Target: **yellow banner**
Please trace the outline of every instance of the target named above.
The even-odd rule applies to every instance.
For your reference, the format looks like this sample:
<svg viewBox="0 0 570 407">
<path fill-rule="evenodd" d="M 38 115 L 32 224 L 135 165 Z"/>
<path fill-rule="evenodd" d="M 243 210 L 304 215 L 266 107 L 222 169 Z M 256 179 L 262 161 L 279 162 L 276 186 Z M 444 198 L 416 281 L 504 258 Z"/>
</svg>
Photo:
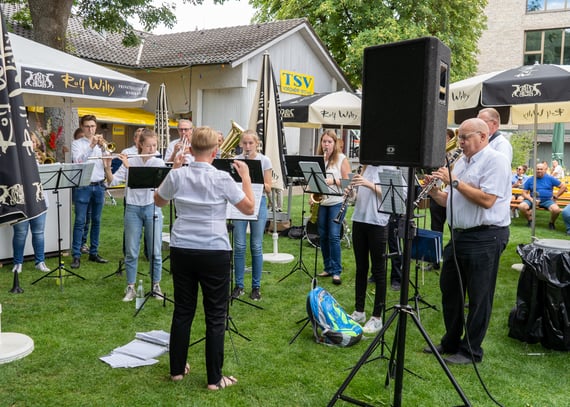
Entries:
<svg viewBox="0 0 570 407">
<path fill-rule="evenodd" d="M 314 76 L 310 75 L 306 75 L 290 71 L 280 70 L 280 88 L 281 92 L 306 96 L 314 94 Z"/>
</svg>

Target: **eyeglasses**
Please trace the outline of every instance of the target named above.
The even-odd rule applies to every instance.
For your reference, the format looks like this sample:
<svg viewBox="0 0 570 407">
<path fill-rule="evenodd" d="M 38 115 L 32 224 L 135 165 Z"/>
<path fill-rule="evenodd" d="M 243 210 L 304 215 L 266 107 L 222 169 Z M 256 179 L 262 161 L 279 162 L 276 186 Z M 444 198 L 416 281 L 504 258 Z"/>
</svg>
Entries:
<svg viewBox="0 0 570 407">
<path fill-rule="evenodd" d="M 516 169 L 520 171 L 524 170 L 524 168 L 520 167 Z"/>
<path fill-rule="evenodd" d="M 472 136 L 476 134 L 481 134 L 480 130 L 475 132 L 465 134 L 461 134 L 456 137 L 461 141 L 464 141 L 468 139 Z"/>
<path fill-rule="evenodd" d="M 82 127 L 89 128 L 95 128 L 98 126 L 94 125 L 85 125 Z"/>
<path fill-rule="evenodd" d="M 182 132 L 185 131 L 190 131 L 193 129 L 191 128 L 178 128 L 178 130 Z"/>
</svg>

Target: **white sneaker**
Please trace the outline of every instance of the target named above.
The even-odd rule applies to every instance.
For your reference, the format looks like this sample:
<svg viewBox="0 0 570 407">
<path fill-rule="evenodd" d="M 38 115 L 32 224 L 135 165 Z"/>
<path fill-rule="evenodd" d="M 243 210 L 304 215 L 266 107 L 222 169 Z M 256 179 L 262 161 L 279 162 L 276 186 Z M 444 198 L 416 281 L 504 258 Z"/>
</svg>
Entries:
<svg viewBox="0 0 570 407">
<path fill-rule="evenodd" d="M 134 286 L 128 285 L 126 289 L 125 290 L 125 295 L 123 299 L 121 300 L 124 302 L 129 302 L 133 300 L 136 296 L 136 294 Z"/>
<path fill-rule="evenodd" d="M 41 263 L 37 263 L 35 266 L 36 269 L 41 271 L 44 272 L 49 272 L 50 270 L 45 263 L 46 262 L 39 262 Z"/>
<path fill-rule="evenodd" d="M 382 322 L 382 318 L 376 317 L 371 317 L 366 323 L 363 328 L 363 332 L 366 333 L 371 334 L 379 332 L 382 328 L 383 324 Z"/>
<path fill-rule="evenodd" d="M 159 283 L 154 283 L 153 286 L 153 295 L 156 299 L 161 300 L 163 299 L 162 294 L 163 296 Z"/>
<path fill-rule="evenodd" d="M 22 264 L 15 264 L 12 270 L 13 273 L 18 272 L 16 273 L 21 273 L 22 271 Z"/>
<path fill-rule="evenodd" d="M 362 312 L 354 311 L 350 316 L 351 319 L 358 323 L 362 323 L 366 321 L 366 316 L 365 312 Z"/>
</svg>

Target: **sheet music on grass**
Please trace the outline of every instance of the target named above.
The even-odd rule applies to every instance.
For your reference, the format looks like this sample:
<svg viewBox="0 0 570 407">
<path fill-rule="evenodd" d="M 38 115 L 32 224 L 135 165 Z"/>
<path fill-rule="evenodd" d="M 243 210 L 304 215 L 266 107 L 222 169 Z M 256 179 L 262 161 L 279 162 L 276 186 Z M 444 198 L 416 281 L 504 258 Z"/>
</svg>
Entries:
<svg viewBox="0 0 570 407">
<path fill-rule="evenodd" d="M 406 184 L 401 170 L 395 169 L 383 169 L 383 171 L 379 171 L 378 174 L 380 181 L 380 186 L 382 189 L 382 198 L 377 210 L 380 212 L 394 214 L 406 214 Z"/>
<path fill-rule="evenodd" d="M 125 345 L 114 349 L 111 353 L 99 358 L 114 368 L 128 368 L 151 365 L 159 362 L 155 358 L 162 355 L 168 351 L 168 345 L 170 336 L 168 332 L 156 330 L 144 333 L 136 333 L 135 339 Z"/>
</svg>

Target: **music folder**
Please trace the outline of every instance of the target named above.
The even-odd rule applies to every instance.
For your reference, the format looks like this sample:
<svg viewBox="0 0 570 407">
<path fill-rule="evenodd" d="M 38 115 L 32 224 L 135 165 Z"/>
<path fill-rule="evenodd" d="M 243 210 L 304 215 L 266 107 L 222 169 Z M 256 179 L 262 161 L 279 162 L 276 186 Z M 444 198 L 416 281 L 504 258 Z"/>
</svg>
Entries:
<svg viewBox="0 0 570 407">
<path fill-rule="evenodd" d="M 233 205 L 228 202 L 226 210 L 226 215 L 227 219 L 238 220 L 257 220 L 262 197 L 263 197 L 264 187 L 264 178 L 260 160 L 252 160 L 240 159 L 248 165 L 250 176 L 252 183 L 252 190 L 254 194 L 255 202 L 254 212 L 253 215 L 246 215 L 241 212 Z M 213 166 L 220 170 L 228 172 L 237 183 L 241 186 L 242 180 L 232 164 L 235 159 L 214 159 L 212 163 Z"/>
<path fill-rule="evenodd" d="M 139 167 L 133 166 L 129 167 L 128 174 L 127 186 L 132 189 L 157 188 L 162 182 L 168 173 L 173 168 L 169 167 Z"/>
</svg>

